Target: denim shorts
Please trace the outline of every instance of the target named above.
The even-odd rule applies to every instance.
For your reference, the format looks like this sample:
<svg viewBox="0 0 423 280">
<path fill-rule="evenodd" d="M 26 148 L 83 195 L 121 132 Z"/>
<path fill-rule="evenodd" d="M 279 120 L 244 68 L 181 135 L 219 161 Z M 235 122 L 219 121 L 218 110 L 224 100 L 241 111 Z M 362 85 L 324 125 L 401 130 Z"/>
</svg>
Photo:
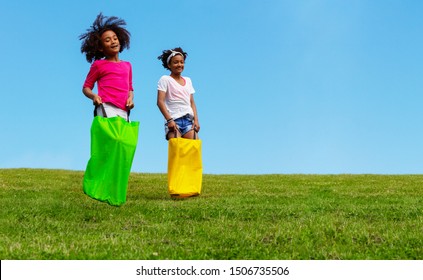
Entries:
<svg viewBox="0 0 423 280">
<path fill-rule="evenodd" d="M 176 119 L 174 120 L 181 135 L 183 135 L 193 129 L 193 117 L 190 115 L 188 114 L 184 116 Z M 165 127 L 165 136 L 167 137 L 168 134 L 170 130 L 169 129 L 166 122 Z"/>
</svg>

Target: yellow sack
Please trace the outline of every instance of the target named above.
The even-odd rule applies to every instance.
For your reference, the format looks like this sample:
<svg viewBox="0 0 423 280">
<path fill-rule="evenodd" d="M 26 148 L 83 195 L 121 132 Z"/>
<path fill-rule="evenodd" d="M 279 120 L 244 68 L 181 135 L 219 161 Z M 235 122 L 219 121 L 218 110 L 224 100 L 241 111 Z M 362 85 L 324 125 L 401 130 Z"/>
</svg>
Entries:
<svg viewBox="0 0 423 280">
<path fill-rule="evenodd" d="M 171 138 L 168 142 L 168 188 L 169 194 L 173 197 L 185 197 L 196 196 L 201 193 L 202 181 L 202 170 L 201 147 L 202 143 L 200 139 Z"/>
</svg>

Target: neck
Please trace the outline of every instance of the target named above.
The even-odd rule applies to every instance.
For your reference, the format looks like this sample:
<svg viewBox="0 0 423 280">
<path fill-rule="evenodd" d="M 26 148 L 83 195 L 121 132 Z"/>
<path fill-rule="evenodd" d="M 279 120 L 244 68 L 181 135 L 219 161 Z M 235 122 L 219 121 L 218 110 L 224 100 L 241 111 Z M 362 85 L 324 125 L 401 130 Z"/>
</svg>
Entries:
<svg viewBox="0 0 423 280">
<path fill-rule="evenodd" d="M 115 55 L 106 57 L 106 60 L 113 62 L 118 62 L 120 61 L 119 56 L 118 54 Z"/>
<path fill-rule="evenodd" d="M 173 73 L 173 72 L 169 75 L 173 78 L 176 79 L 180 79 L 181 77 L 181 73 Z"/>
</svg>

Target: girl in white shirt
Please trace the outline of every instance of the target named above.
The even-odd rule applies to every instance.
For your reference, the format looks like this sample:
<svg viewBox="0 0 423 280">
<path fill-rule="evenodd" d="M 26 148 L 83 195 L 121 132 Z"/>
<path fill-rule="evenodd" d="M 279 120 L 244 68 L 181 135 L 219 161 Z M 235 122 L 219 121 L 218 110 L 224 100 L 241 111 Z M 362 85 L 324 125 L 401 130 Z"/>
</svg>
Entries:
<svg viewBox="0 0 423 280">
<path fill-rule="evenodd" d="M 199 132 L 200 128 L 197 111 L 193 95 L 195 92 L 190 77 L 183 77 L 182 74 L 187 53 L 179 47 L 169 50 L 164 50 L 158 59 L 162 61 L 162 65 L 171 72 L 169 76 L 165 75 L 161 77 L 158 83 L 158 89 L 157 104 L 166 121 L 165 128 L 166 139 L 180 137 L 192 139 L 197 138 L 195 134 Z"/>
</svg>

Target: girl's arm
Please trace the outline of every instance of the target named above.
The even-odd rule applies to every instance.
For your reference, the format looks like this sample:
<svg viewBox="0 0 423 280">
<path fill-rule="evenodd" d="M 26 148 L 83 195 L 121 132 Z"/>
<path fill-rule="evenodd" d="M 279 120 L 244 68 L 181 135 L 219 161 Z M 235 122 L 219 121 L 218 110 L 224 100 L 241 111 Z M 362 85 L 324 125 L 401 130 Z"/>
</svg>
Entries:
<svg viewBox="0 0 423 280">
<path fill-rule="evenodd" d="M 200 130 L 200 125 L 198 119 L 198 115 L 195 103 L 193 94 L 191 94 L 190 99 L 191 106 L 193 110 L 194 114 L 194 119 L 193 121 L 194 129 L 197 132 L 201 131 Z"/>
<path fill-rule="evenodd" d="M 166 92 L 159 90 L 158 89 L 157 102 L 157 106 L 158 106 L 160 111 L 164 117 L 166 121 L 170 120 L 167 124 L 170 131 L 173 131 L 175 128 L 176 127 L 176 123 L 172 120 L 171 120 L 171 116 L 168 111 L 165 104 Z"/>
<path fill-rule="evenodd" d="M 101 97 L 94 93 L 93 93 L 91 89 L 87 87 L 84 87 L 83 90 L 82 90 L 85 96 L 90 99 L 93 100 L 93 104 L 97 106 L 98 105 L 102 104 L 102 102 Z"/>
<path fill-rule="evenodd" d="M 132 66 L 129 62 L 130 67 L 129 72 L 129 93 L 128 98 L 126 104 L 126 106 L 130 111 L 133 107 L 134 109 L 134 104 L 133 100 L 134 96 L 132 80 Z"/>
</svg>

